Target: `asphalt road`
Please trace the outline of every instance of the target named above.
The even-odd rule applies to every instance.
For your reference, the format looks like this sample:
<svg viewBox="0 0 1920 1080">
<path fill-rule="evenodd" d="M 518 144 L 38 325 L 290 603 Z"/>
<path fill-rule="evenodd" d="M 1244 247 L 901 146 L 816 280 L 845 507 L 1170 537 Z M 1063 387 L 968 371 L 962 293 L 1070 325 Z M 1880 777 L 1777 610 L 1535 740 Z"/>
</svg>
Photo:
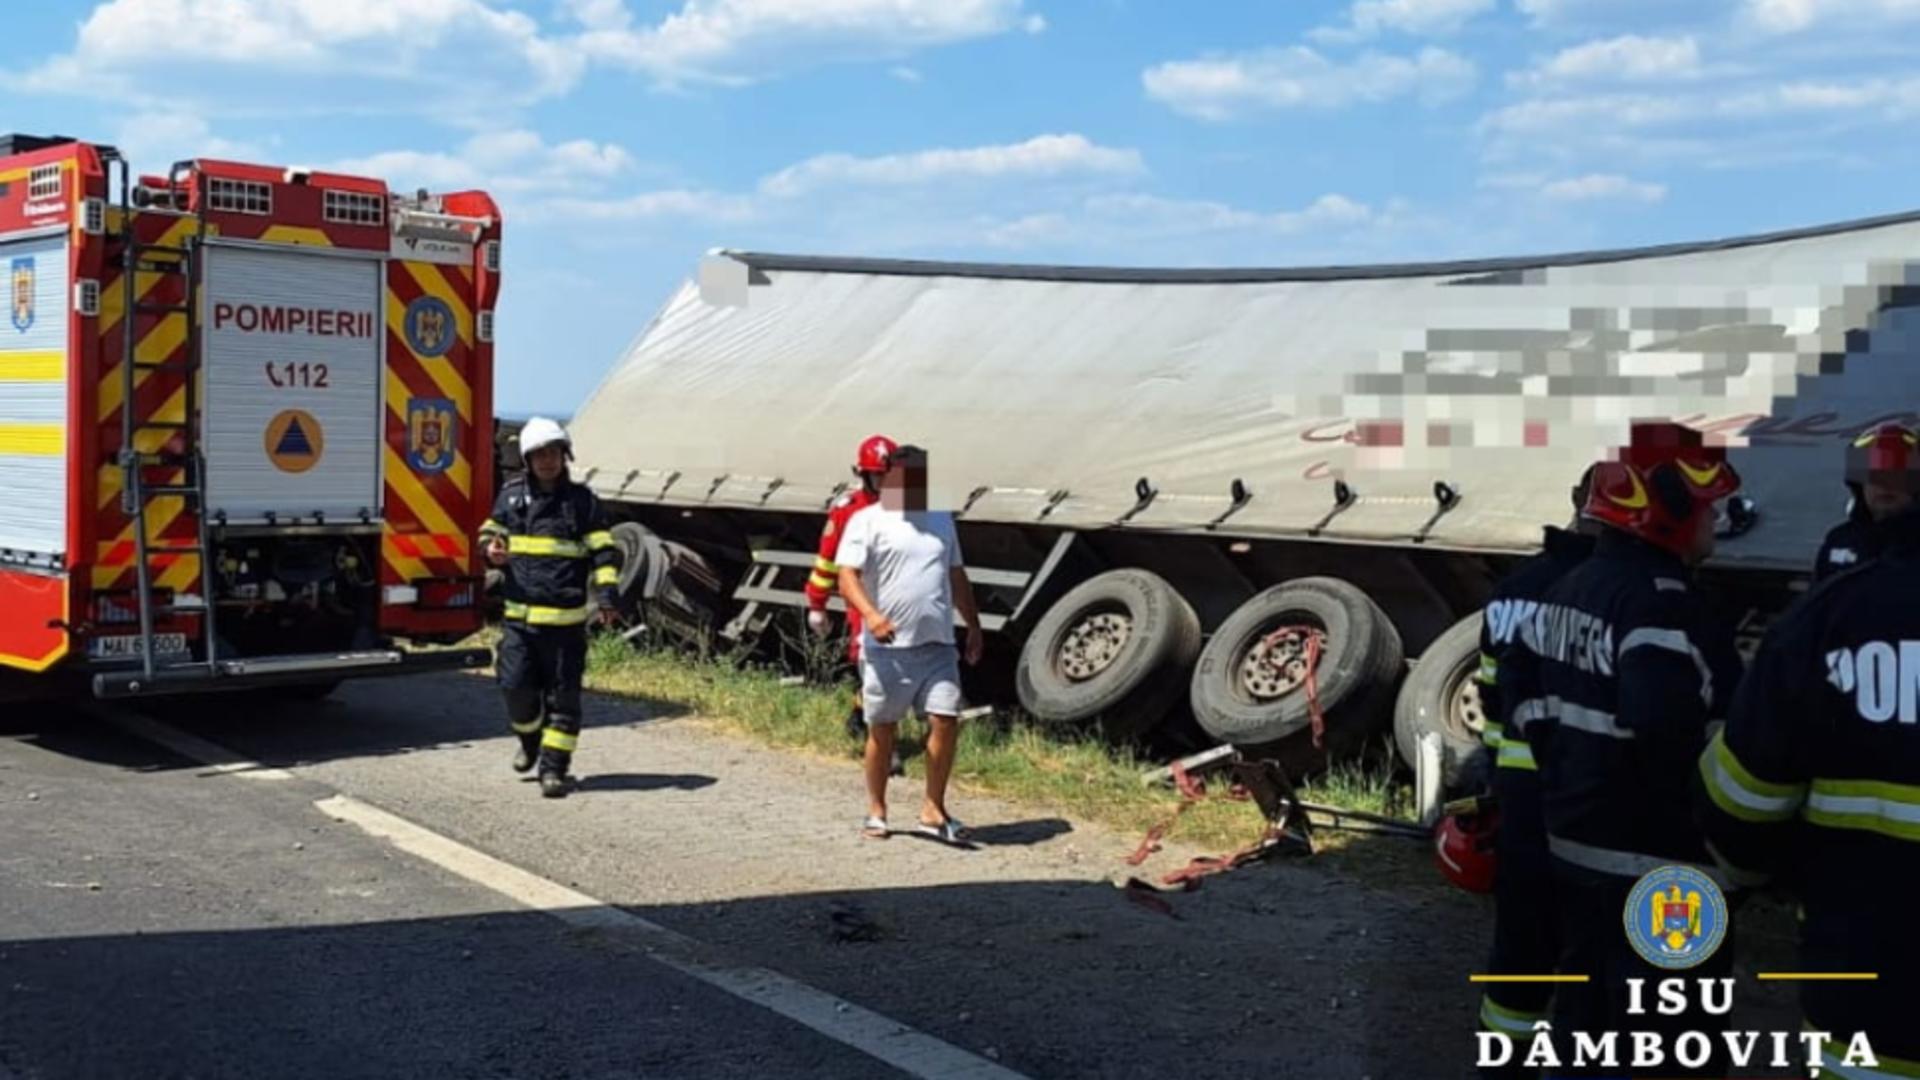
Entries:
<svg viewBox="0 0 1920 1080">
<path fill-rule="evenodd" d="M 1143 904 L 1112 880 L 1156 877 L 1200 853 L 1174 842 L 1139 869 L 1123 863 L 1140 838 L 958 792 L 949 804 L 981 840 L 968 851 L 907 835 L 874 842 L 857 835 L 865 806 L 857 767 L 753 746 L 648 698 L 590 697 L 572 797 L 552 802 L 507 766 L 513 747 L 491 685 L 468 675 L 350 684 L 328 702 L 264 704 L 243 699 L 104 714 L 10 708 L 0 720 L 0 1078 L 427 1077 L 932 1077 L 977 1080 L 1312 1076 L 1339 1079 L 1470 1076 L 1478 995 L 1467 979 L 1484 961 L 1491 905 L 1445 886 L 1418 845 L 1374 839 L 1386 876 L 1319 858 L 1264 863 Z M 895 827 L 913 821 L 918 785 L 895 780 Z"/>
<path fill-rule="evenodd" d="M 42 712 L 30 726 L 14 715 L 0 735 L 0 1078 L 522 1077 L 527 1078 L 809 1076 L 888 1077 L 903 1075 L 875 1059 L 637 954 L 619 949 L 397 850 L 315 808 L 330 790 L 300 777 L 267 784 L 221 775 L 83 715 Z"/>
</svg>

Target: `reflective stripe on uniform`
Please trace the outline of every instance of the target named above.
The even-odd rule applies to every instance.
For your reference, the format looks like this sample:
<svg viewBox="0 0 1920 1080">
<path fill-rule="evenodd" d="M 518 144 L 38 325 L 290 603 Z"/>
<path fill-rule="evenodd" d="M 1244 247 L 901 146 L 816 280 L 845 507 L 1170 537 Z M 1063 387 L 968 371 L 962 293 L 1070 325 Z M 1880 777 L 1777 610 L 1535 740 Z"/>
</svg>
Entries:
<svg viewBox="0 0 1920 1080">
<path fill-rule="evenodd" d="M 508 538 L 509 554 L 574 558 L 585 557 L 588 553 L 585 546 L 576 541 L 544 536 L 513 535 Z"/>
<path fill-rule="evenodd" d="M 611 531 L 605 530 L 597 530 L 588 533 L 585 538 L 585 545 L 592 550 L 604 550 L 618 547 Z"/>
<path fill-rule="evenodd" d="M 1537 765 L 1528 742 L 1516 740 L 1502 740 L 1496 754 L 1496 767 L 1529 771 L 1537 771 Z"/>
<path fill-rule="evenodd" d="M 561 608 L 527 604 L 509 601 L 505 606 L 504 617 L 509 620 L 521 621 L 529 625 L 542 626 L 556 626 L 581 625 L 587 622 L 593 612 L 590 606 L 575 608 Z"/>
<path fill-rule="evenodd" d="M 545 732 L 542 739 L 542 744 L 544 748 L 570 753 L 577 749 L 578 736 L 560 731 L 554 728 L 549 727 Z"/>
<path fill-rule="evenodd" d="M 1498 680 L 1499 666 L 1497 659 L 1489 654 L 1482 652 L 1479 656 L 1479 668 L 1473 679 L 1481 685 L 1497 685 Z"/>
<path fill-rule="evenodd" d="M 1550 853 L 1565 862 L 1578 867 L 1615 876 L 1636 878 L 1663 867 L 1680 866 L 1702 872 L 1724 890 L 1729 887 L 1730 880 L 1718 867 L 1708 867 L 1685 861 L 1597 847 L 1549 834 L 1548 841 Z"/>
<path fill-rule="evenodd" d="M 1712 670 L 1700 649 L 1694 645 L 1684 631 L 1664 628 L 1640 627 L 1631 631 L 1622 639 L 1617 654 L 1623 657 L 1632 649 L 1643 645 L 1665 649 L 1692 658 L 1701 680 L 1701 692 L 1703 700 L 1710 703 L 1712 699 Z"/>
<path fill-rule="evenodd" d="M 810 576 L 809 583 L 820 589 L 830 591 L 836 588 L 838 582 L 833 578 L 817 572 Z"/>
<path fill-rule="evenodd" d="M 1481 743 L 1488 748 L 1497 751 L 1505 740 L 1504 727 L 1498 722 L 1490 720 L 1484 722 L 1480 734 Z"/>
<path fill-rule="evenodd" d="M 537 717 L 530 720 L 511 723 L 512 730 L 518 734 L 530 734 L 540 731 L 544 721 Z"/>
<path fill-rule="evenodd" d="M 1757 823 L 1786 821 L 1799 809 L 1807 793 L 1807 784 L 1781 784 L 1760 780 L 1744 767 L 1726 744 L 1723 732 L 1716 734 L 1701 756 L 1699 765 L 1708 795 L 1722 811 L 1740 820 Z"/>
<path fill-rule="evenodd" d="M 1830 1039 L 1822 1040 L 1820 1051 L 1820 1069 L 1848 1080 L 1909 1080 L 1920 1077 L 1920 1062 L 1890 1057 L 1876 1050 L 1871 1053 L 1876 1065 L 1868 1066 L 1863 1064 L 1845 1065 L 1847 1047 Z M 1846 1030 L 1842 1028 L 1824 1028 L 1809 1020 L 1803 1022 L 1804 1030 L 1833 1032 Z"/>
<path fill-rule="evenodd" d="M 1556 696 L 1549 696 L 1528 700 L 1516 706 L 1513 713 L 1514 722 L 1524 735 L 1527 724 L 1544 720 L 1553 721 L 1565 727 L 1622 740 L 1635 739 L 1633 731 L 1620 727 L 1614 714 L 1564 701 Z"/>
<path fill-rule="evenodd" d="M 1492 1000 L 1490 996 L 1482 995 L 1479 1020 L 1485 1029 L 1520 1035 L 1532 1035 L 1534 1023 L 1547 1018 L 1545 1013 L 1523 1012 L 1503 1007 Z"/>
<path fill-rule="evenodd" d="M 1825 827 L 1871 831 L 1894 839 L 1920 841 L 1920 788 L 1877 781 L 1814 779 L 1805 803 L 1804 816 L 1811 823 Z"/>
<path fill-rule="evenodd" d="M 610 565 L 597 567 L 593 575 L 593 583 L 597 585 L 614 586 L 618 584 L 619 574 L 619 568 Z"/>
</svg>

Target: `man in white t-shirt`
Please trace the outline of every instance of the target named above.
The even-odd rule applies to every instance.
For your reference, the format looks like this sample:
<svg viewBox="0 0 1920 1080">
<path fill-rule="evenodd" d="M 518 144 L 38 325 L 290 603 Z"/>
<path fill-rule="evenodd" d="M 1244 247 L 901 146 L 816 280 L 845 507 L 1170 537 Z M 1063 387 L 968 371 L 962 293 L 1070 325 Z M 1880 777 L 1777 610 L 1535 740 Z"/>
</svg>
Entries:
<svg viewBox="0 0 1920 1080">
<path fill-rule="evenodd" d="M 967 627 L 965 654 L 970 666 L 978 663 L 985 643 L 951 513 L 926 510 L 926 452 L 918 447 L 900 446 L 881 482 L 880 501 L 852 515 L 839 546 L 840 593 L 862 617 L 861 664 L 863 706 L 868 726 L 865 768 L 870 804 L 862 833 L 875 839 L 888 836 L 886 793 L 898 722 L 915 709 L 929 722 L 926 796 L 918 818 L 920 831 L 952 843 L 967 839 L 967 829 L 945 809 L 945 791 L 955 757 L 962 700 L 953 626 L 956 607 Z"/>
</svg>

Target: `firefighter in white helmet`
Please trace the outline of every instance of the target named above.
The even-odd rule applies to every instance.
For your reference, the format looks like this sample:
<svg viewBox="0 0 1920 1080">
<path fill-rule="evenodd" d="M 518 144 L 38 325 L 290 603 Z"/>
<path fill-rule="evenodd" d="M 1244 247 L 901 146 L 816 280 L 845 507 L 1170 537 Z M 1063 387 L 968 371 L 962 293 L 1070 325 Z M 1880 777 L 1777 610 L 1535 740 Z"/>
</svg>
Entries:
<svg viewBox="0 0 1920 1080">
<path fill-rule="evenodd" d="M 572 456 L 570 438 L 558 422 L 536 416 L 520 431 L 520 445 L 526 471 L 503 486 L 481 534 L 487 562 L 504 570 L 505 623 L 496 666 L 510 724 L 521 742 L 512 767 L 523 774 L 538 765 L 542 795 L 562 798 L 569 789 L 568 772 L 581 728 L 581 691 L 587 656 L 587 624 L 596 618 L 604 624 L 613 619 L 622 559 L 603 507 L 591 490 L 571 480 L 567 465 Z"/>
</svg>

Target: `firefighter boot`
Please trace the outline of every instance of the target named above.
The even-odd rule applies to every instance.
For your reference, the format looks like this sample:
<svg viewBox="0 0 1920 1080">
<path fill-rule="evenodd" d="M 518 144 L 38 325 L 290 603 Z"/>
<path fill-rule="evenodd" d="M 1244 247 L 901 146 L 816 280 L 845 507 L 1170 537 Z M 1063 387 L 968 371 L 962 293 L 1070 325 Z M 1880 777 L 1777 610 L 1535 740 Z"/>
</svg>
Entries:
<svg viewBox="0 0 1920 1080">
<path fill-rule="evenodd" d="M 538 691 L 516 688 L 504 692 L 510 725 L 520 744 L 511 763 L 514 772 L 524 774 L 533 768 L 539 752 L 543 722 L 541 697 Z"/>
<path fill-rule="evenodd" d="M 536 763 L 540 748 L 538 734 L 521 734 L 519 737 L 520 745 L 512 761 L 512 768 L 517 773 L 525 774 L 533 769 Z"/>
<path fill-rule="evenodd" d="M 542 795 L 548 798 L 561 798 L 567 794 L 571 786 L 568 773 L 573 753 L 577 747 L 580 719 L 578 715 L 556 711 L 550 714 L 549 723 L 542 738 L 539 759 L 539 773 Z"/>
</svg>

